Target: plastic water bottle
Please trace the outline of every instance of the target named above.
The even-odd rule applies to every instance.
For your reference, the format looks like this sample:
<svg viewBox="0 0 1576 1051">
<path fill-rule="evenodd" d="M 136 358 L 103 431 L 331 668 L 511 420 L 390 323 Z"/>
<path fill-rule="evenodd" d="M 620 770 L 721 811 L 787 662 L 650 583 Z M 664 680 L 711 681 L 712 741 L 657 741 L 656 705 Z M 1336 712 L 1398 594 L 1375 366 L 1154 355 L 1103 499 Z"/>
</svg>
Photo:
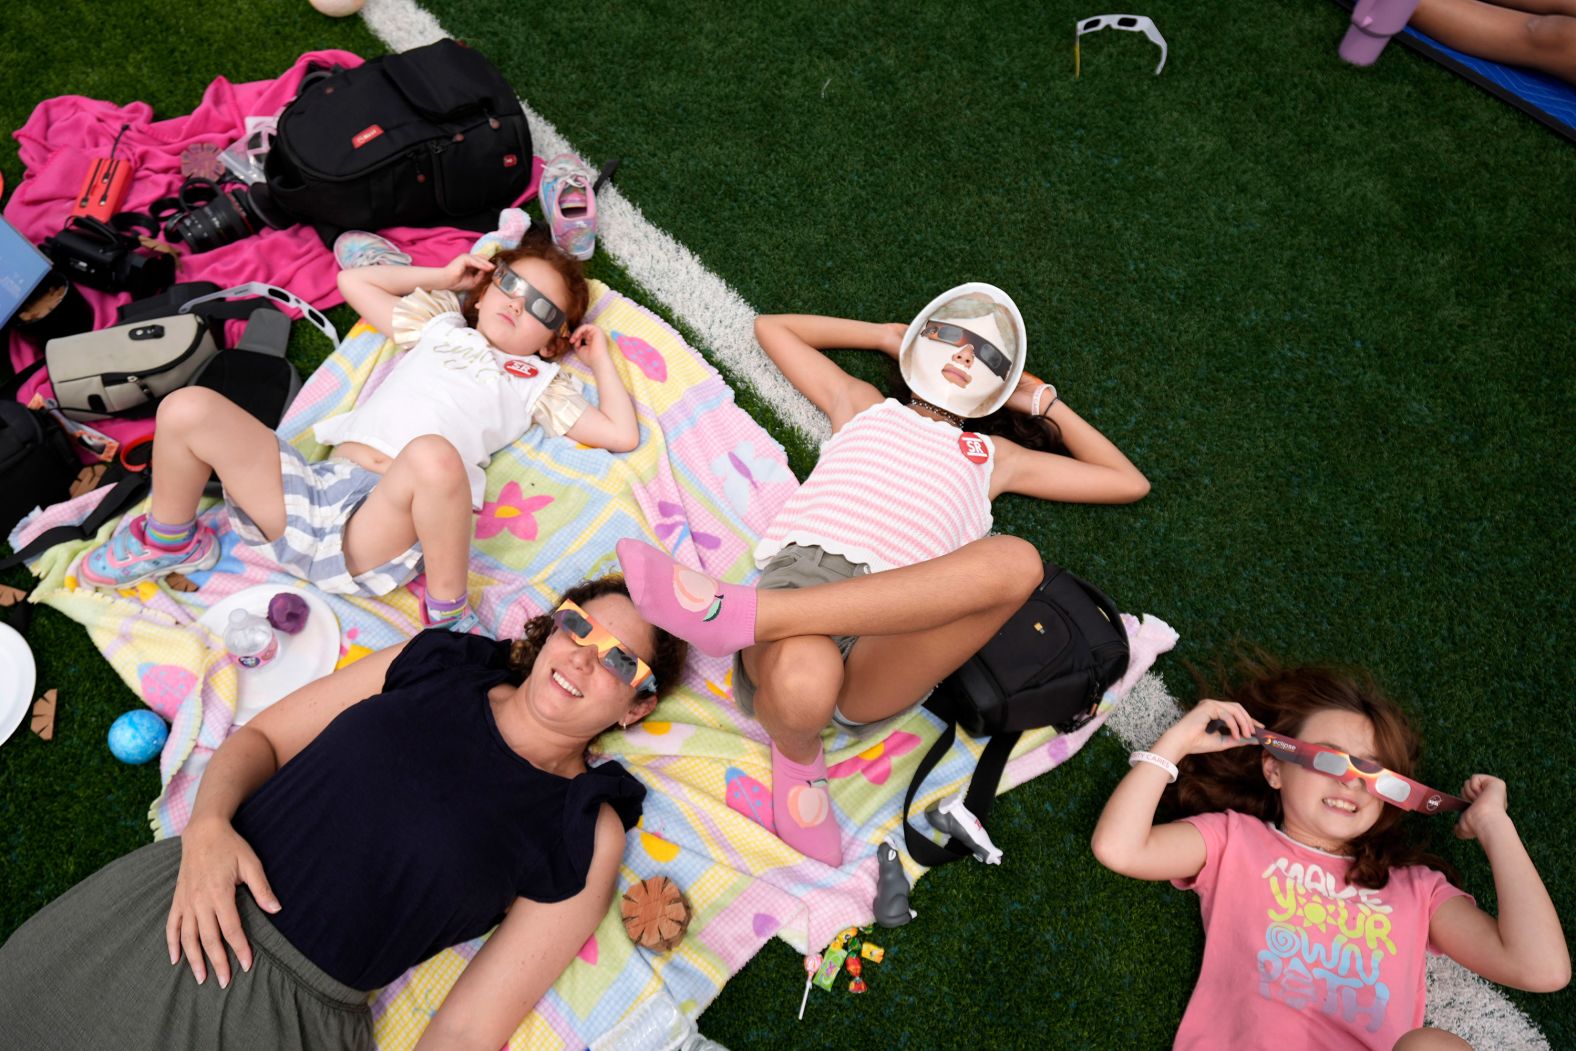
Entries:
<svg viewBox="0 0 1576 1051">
<path fill-rule="evenodd" d="M 701 1035 L 694 1021 L 663 991 L 642 1003 L 616 1027 L 592 1043 L 591 1051 L 728 1051 L 723 1046 Z"/>
<path fill-rule="evenodd" d="M 265 665 L 277 655 L 279 648 L 278 639 L 273 629 L 266 619 L 238 608 L 231 613 L 228 626 L 224 634 L 225 645 L 237 664 L 243 668 L 252 669 Z"/>
</svg>

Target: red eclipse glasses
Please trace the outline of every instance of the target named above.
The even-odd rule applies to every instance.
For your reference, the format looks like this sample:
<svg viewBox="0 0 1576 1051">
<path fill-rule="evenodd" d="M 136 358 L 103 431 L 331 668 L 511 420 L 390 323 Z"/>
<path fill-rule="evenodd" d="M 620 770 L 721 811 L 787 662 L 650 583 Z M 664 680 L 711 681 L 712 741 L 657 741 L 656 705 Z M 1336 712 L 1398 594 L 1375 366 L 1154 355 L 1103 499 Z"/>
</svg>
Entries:
<svg viewBox="0 0 1576 1051">
<path fill-rule="evenodd" d="M 1252 737 L 1276 757 L 1348 784 L 1360 780 L 1370 793 L 1381 800 L 1408 811 L 1434 813 L 1466 811 L 1470 804 L 1462 798 L 1439 791 L 1387 768 L 1372 760 L 1361 758 L 1327 746 L 1303 741 L 1258 727 Z M 1211 732 L 1229 735 L 1230 731 L 1223 720 L 1212 720 L 1206 728 Z"/>
</svg>

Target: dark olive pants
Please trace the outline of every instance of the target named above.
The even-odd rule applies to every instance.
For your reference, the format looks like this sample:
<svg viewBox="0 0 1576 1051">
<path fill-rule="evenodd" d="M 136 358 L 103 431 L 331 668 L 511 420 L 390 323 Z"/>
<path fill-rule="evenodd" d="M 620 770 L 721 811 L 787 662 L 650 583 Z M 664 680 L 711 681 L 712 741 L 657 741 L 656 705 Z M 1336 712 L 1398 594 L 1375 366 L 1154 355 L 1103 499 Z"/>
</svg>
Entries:
<svg viewBox="0 0 1576 1051">
<path fill-rule="evenodd" d="M 267 919 L 245 888 L 238 889 L 237 902 L 255 961 L 250 972 L 243 972 L 231 953 L 232 982 L 221 990 L 210 965 L 207 981 L 199 986 L 184 959 L 175 967 L 170 965 L 164 931 L 180 863 L 180 840 L 170 839 L 146 846 L 106 866 L 36 914 L 0 948 L 0 1048 L 39 1050 L 97 1048 L 264 1050 L 372 1049 L 372 1025 L 366 995 L 330 978 L 292 947 Z"/>
</svg>

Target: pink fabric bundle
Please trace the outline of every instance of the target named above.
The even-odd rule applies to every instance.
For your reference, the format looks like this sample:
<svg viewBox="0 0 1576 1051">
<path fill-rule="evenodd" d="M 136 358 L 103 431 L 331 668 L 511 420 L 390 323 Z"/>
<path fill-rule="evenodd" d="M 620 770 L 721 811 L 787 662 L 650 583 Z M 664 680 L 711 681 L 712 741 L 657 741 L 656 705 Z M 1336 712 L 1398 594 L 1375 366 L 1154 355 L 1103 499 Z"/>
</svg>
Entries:
<svg viewBox="0 0 1576 1051">
<path fill-rule="evenodd" d="M 5 209 L 5 217 L 35 244 L 60 230 L 67 221 L 73 198 L 94 156 L 106 156 L 122 125 L 129 125 L 120 139 L 116 155 L 134 159 L 136 172 L 123 210 L 145 211 L 156 198 L 174 194 L 180 186 L 179 154 L 193 143 L 209 143 L 222 149 L 244 136 L 246 117 L 273 115 L 292 99 L 309 64 L 356 66 L 363 60 L 349 51 L 327 50 L 304 54 L 278 79 L 236 85 L 221 76 L 210 84 L 197 108 L 187 116 L 155 121 L 150 106 L 142 101 L 123 106 L 73 95 L 42 101 L 16 136 L 26 173 Z M 342 303 L 336 284 L 337 265 L 311 226 L 298 226 L 283 230 L 269 230 L 210 252 L 189 256 L 182 247 L 177 281 L 210 281 L 226 287 L 256 280 L 286 287 L 321 309 Z M 477 234 L 446 228 L 395 228 L 381 231 L 411 256 L 415 265 L 442 265 L 469 248 Z M 113 323 L 115 307 L 130 297 L 81 289 L 94 310 L 96 328 Z M 151 421 L 109 421 L 100 428 L 123 441 L 152 431 Z M 9 348 L 14 368 L 37 359 L 42 349 L 14 334 Z M 18 398 L 25 402 L 39 384 L 29 383 Z"/>
</svg>

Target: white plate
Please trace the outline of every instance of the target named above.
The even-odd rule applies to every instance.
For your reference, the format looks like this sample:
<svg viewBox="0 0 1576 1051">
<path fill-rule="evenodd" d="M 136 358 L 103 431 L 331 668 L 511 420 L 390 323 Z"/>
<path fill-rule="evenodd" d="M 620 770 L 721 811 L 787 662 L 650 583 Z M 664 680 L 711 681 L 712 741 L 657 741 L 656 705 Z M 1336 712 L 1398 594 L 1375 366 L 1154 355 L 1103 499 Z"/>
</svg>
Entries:
<svg viewBox="0 0 1576 1051">
<path fill-rule="evenodd" d="M 32 653 L 23 637 L 8 625 L 0 623 L 0 744 L 9 739 L 27 717 L 31 707 L 36 679 L 36 669 Z"/>
<path fill-rule="evenodd" d="M 207 610 L 198 622 L 222 641 L 232 610 L 241 609 L 258 616 L 265 616 L 271 599 L 282 592 L 297 595 L 306 602 L 310 610 L 306 625 L 297 636 L 276 631 L 280 648 L 274 659 L 262 667 L 251 669 L 236 667 L 238 682 L 238 705 L 233 725 L 240 726 L 290 692 L 333 671 L 340 654 L 340 631 L 337 617 L 323 598 L 312 589 L 282 585 L 259 585 L 226 597 Z"/>
</svg>

